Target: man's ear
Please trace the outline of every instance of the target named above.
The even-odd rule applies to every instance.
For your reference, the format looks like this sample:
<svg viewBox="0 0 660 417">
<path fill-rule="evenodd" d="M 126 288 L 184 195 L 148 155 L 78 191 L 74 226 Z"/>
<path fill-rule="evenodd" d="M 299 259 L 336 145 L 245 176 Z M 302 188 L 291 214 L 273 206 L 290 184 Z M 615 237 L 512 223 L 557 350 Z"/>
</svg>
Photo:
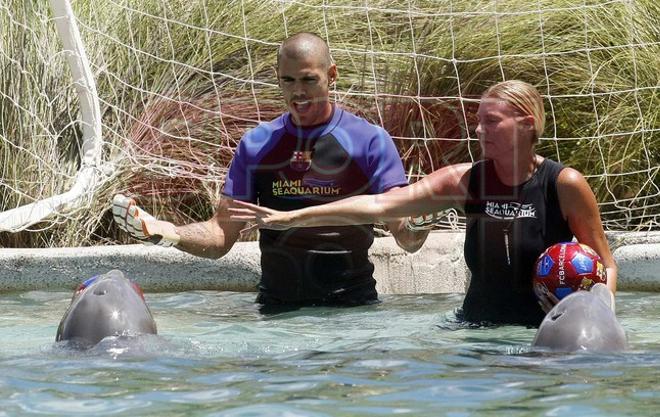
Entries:
<svg viewBox="0 0 660 417">
<path fill-rule="evenodd" d="M 327 72 L 328 80 L 329 85 L 334 84 L 332 83 L 336 82 L 338 76 L 338 72 L 336 64 L 332 63 L 329 68 Z"/>
</svg>

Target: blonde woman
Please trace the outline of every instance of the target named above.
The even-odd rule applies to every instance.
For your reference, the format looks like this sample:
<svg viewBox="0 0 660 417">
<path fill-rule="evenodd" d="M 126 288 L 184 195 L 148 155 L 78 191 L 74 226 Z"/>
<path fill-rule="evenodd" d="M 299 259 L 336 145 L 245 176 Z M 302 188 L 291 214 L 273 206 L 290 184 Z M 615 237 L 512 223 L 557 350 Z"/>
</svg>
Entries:
<svg viewBox="0 0 660 417">
<path fill-rule="evenodd" d="M 262 228 L 278 229 L 330 225 L 365 224 L 407 216 L 419 216 L 453 207 L 463 211 L 467 219 L 464 252 L 466 262 L 471 274 L 471 282 L 458 317 L 466 321 L 517 324 L 537 326 L 543 320 L 544 312 L 536 300 L 532 287 L 533 264 L 540 253 L 552 244 L 570 240 L 574 237 L 580 242 L 591 246 L 602 258 L 607 271 L 609 289 L 614 293 L 616 289 L 617 268 L 606 239 L 594 194 L 581 173 L 536 154 L 535 146 L 543 131 L 545 118 L 542 99 L 537 90 L 528 83 L 512 80 L 499 83 L 491 87 L 482 95 L 476 131 L 482 151 L 482 159 L 474 163 L 464 163 L 441 168 L 414 184 L 378 195 L 356 196 L 328 204 L 291 211 L 281 212 L 247 203 L 236 202 L 241 208 L 231 209 L 234 221 L 254 221 Z"/>
</svg>

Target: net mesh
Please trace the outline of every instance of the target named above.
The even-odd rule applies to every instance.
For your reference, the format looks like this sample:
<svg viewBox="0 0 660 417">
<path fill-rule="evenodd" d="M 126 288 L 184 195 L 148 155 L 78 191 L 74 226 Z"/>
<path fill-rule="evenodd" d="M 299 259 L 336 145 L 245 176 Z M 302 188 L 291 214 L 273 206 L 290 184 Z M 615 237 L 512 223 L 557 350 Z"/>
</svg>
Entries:
<svg viewBox="0 0 660 417">
<path fill-rule="evenodd" d="M 657 228 L 660 212 L 660 139 L 659 128 L 660 6 L 653 0 L 571 1 L 566 0 L 442 1 L 277 1 L 143 0 L 76 0 L 72 5 L 97 85 L 102 114 L 104 160 L 112 165 L 113 178 L 73 213 L 34 225 L 38 237 L 20 238 L 48 244 L 84 243 L 115 238 L 106 215 L 112 194 L 120 192 L 138 196 L 145 208 L 168 220 L 183 222 L 208 218 L 218 197 L 235 147 L 244 131 L 285 111 L 273 72 L 277 47 L 284 37 L 300 31 L 314 32 L 326 39 L 340 71 L 332 96 L 342 106 L 387 129 L 394 138 L 412 182 L 445 165 L 480 158 L 474 131 L 478 96 L 494 82 L 519 78 L 537 86 L 544 99 L 547 114 L 546 129 L 538 149 L 539 153 L 584 172 L 596 195 L 607 230 L 646 230 Z M 11 0 L 0 6 L 0 25 L 7 33 L 0 42 L 0 150 L 3 155 L 0 201 L 5 210 L 67 190 L 80 163 L 80 132 L 75 91 L 47 5 Z M 462 227 L 452 213 L 439 227 Z"/>
</svg>

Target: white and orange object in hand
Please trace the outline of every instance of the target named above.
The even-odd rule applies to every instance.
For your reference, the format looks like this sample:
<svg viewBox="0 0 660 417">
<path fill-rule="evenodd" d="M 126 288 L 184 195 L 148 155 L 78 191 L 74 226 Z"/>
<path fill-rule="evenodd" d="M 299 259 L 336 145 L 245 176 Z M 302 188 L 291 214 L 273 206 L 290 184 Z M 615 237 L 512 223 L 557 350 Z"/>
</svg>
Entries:
<svg viewBox="0 0 660 417">
<path fill-rule="evenodd" d="M 179 243 L 180 237 L 173 223 L 158 220 L 150 214 L 138 207 L 134 199 L 117 193 L 113 198 L 112 209 L 114 220 L 121 229 L 127 232 L 133 237 L 147 244 L 151 244 L 166 247 L 170 247 Z"/>
</svg>

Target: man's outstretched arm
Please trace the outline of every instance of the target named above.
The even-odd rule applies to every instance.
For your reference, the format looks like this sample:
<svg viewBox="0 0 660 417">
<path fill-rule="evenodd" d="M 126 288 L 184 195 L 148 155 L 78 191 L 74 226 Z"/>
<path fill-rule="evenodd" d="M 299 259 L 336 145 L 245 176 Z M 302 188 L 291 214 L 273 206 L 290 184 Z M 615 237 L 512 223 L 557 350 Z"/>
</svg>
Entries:
<svg viewBox="0 0 660 417">
<path fill-rule="evenodd" d="M 239 237 L 241 231 L 245 226 L 245 222 L 235 222 L 227 221 L 229 215 L 227 210 L 231 205 L 231 199 L 222 197 L 218 204 L 214 217 L 206 221 L 180 226 L 176 226 L 169 222 L 158 220 L 137 206 L 134 200 L 119 194 L 113 198 L 113 217 L 120 228 L 126 231 L 135 238 L 147 244 L 153 244 L 166 247 L 173 246 L 181 250 L 197 256 L 216 259 L 225 255 L 231 248 Z"/>
</svg>

